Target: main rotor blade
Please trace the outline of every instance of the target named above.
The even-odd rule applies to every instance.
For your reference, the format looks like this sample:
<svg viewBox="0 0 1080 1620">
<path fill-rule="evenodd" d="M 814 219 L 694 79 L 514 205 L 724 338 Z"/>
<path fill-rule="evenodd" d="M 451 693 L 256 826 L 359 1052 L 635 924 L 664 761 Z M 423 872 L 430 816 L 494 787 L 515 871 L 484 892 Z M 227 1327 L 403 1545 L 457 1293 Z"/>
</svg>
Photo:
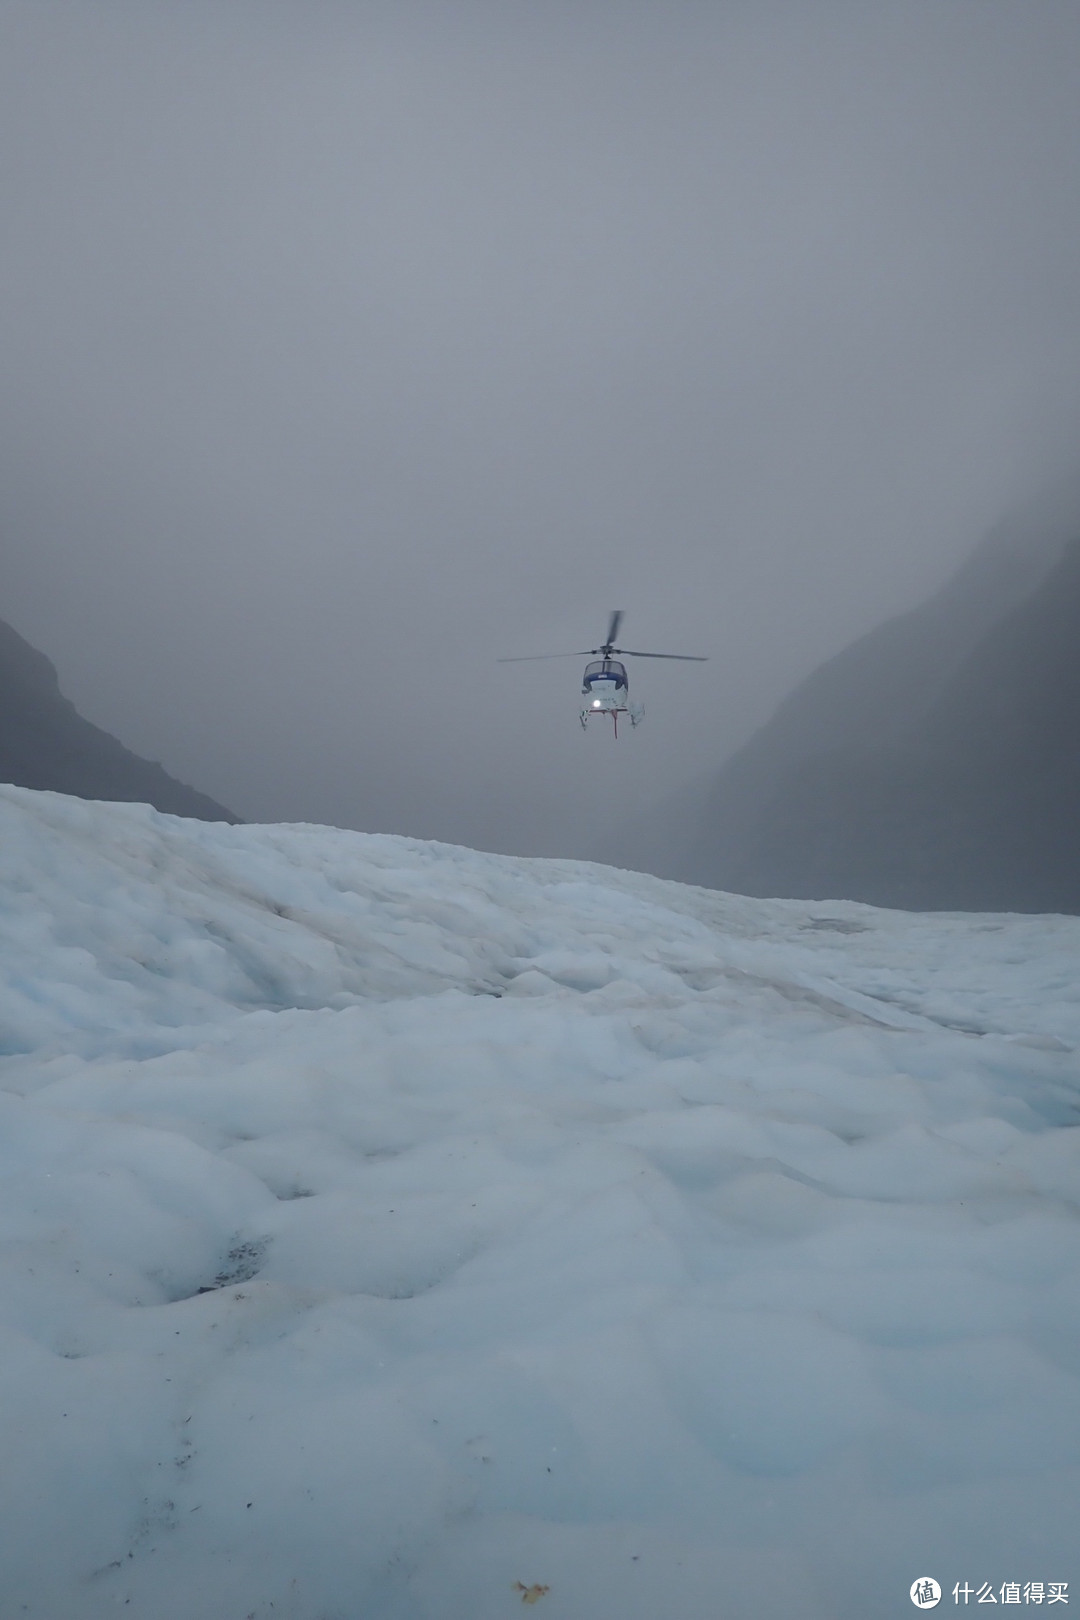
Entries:
<svg viewBox="0 0 1080 1620">
<path fill-rule="evenodd" d="M 611 614 L 605 645 L 611 645 L 618 632 L 619 627 L 624 616 L 624 610 L 613 610 Z"/>
<path fill-rule="evenodd" d="M 625 656 L 658 658 L 682 661 L 708 661 L 707 655 L 676 655 L 634 651 L 627 649 L 612 648 L 612 652 Z"/>
<path fill-rule="evenodd" d="M 590 656 L 589 651 L 548 655 L 521 655 L 499 658 L 494 661 L 501 662 L 534 661 L 540 661 L 549 659 Z"/>
</svg>

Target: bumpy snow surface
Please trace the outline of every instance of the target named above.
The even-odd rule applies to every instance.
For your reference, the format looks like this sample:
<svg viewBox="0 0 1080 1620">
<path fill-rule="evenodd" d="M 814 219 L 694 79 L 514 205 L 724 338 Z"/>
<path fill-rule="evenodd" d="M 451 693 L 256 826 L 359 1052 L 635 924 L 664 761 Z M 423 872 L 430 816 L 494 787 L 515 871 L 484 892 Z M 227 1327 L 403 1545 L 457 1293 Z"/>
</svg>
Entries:
<svg viewBox="0 0 1080 1620">
<path fill-rule="evenodd" d="M 1080 920 L 907 915 L 852 904 L 748 901 L 583 864 L 495 858 L 445 846 L 303 826 L 232 827 L 0 788 L 2 1288 L 0 1610 L 5 1620 L 493 1620 L 529 1609 L 548 1620 L 838 1620 L 912 1614 L 911 1582 L 934 1576 L 954 1613 L 953 1584 L 1060 1583 L 1080 1602 L 1080 1086 Z"/>
</svg>

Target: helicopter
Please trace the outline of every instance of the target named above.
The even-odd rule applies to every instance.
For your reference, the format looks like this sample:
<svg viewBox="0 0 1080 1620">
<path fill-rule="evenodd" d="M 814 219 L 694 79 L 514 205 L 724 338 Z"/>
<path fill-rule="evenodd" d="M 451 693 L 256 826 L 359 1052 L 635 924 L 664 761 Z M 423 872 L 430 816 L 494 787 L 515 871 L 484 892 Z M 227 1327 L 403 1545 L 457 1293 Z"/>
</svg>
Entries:
<svg viewBox="0 0 1080 1620">
<path fill-rule="evenodd" d="M 704 656 L 631 651 L 614 645 L 625 610 L 613 610 L 610 616 L 606 640 L 602 646 L 577 653 L 542 655 L 520 655 L 498 659 L 499 662 L 537 661 L 543 659 L 584 656 L 593 659 L 585 668 L 581 695 L 586 701 L 580 711 L 580 722 L 583 730 L 587 730 L 589 719 L 608 714 L 613 718 L 614 736 L 618 737 L 618 716 L 623 713 L 629 717 L 632 728 L 637 728 L 644 716 L 644 705 L 630 702 L 628 673 L 620 657 L 644 657 L 688 661 L 708 661 Z"/>
</svg>

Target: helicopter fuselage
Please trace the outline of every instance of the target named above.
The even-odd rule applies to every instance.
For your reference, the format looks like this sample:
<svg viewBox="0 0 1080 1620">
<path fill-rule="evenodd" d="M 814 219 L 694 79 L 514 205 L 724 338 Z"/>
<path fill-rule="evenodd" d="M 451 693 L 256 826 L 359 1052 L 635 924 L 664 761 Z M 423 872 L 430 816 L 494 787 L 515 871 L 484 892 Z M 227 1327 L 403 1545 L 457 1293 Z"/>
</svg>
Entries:
<svg viewBox="0 0 1080 1620">
<path fill-rule="evenodd" d="M 589 719 L 598 715 L 611 714 L 616 736 L 619 714 L 629 715 L 632 726 L 637 726 L 644 715 L 644 706 L 630 703 L 628 677 L 624 664 L 612 658 L 605 657 L 589 663 L 584 672 L 582 695 L 586 702 L 579 713 L 582 729 L 587 729 Z"/>
</svg>

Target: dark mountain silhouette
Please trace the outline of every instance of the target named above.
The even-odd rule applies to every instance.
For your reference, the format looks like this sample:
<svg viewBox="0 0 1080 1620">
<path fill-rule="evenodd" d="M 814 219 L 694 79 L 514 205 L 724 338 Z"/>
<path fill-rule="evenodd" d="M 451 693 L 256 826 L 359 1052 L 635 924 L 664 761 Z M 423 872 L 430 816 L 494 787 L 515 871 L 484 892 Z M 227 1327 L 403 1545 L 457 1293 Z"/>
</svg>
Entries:
<svg viewBox="0 0 1080 1620">
<path fill-rule="evenodd" d="M 89 799 L 149 803 L 160 811 L 200 819 L 236 822 L 240 819 L 210 798 L 171 778 L 161 765 L 142 759 L 125 748 L 118 740 L 83 718 L 61 693 L 56 670 L 48 658 L 34 648 L 5 623 L 0 620 L 0 780 L 19 786 L 60 792 Z"/>
<path fill-rule="evenodd" d="M 699 882 L 756 895 L 853 899 L 902 908 L 1080 912 L 1080 538 L 1062 549 L 1060 535 L 1043 533 L 1021 546 L 1015 532 L 1002 532 L 986 543 L 933 601 L 873 631 L 814 673 L 720 772 L 682 875 Z"/>
</svg>

